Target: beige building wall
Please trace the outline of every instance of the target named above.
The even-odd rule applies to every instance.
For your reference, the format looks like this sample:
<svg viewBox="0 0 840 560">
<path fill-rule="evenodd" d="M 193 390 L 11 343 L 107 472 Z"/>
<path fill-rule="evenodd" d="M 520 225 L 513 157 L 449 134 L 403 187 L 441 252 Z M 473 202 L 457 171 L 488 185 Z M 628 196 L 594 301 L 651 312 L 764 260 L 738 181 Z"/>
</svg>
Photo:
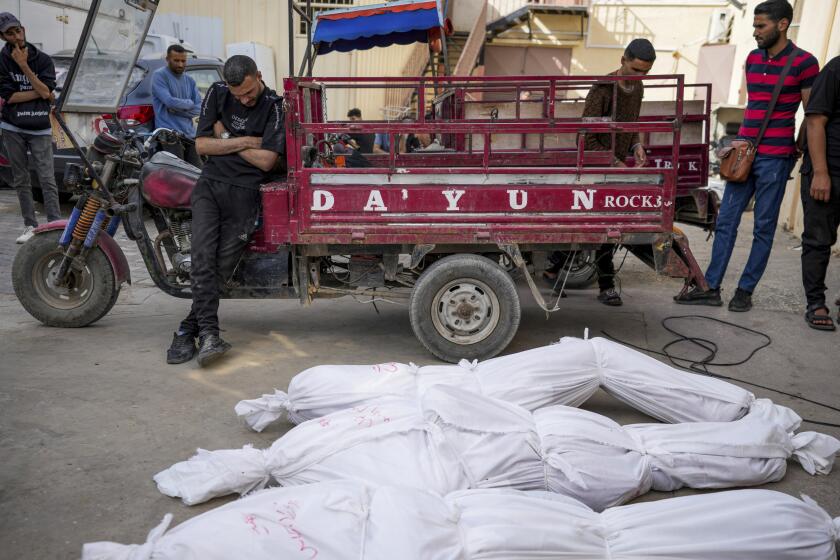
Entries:
<svg viewBox="0 0 840 560">
<path fill-rule="evenodd" d="M 224 44 L 251 41 L 262 43 L 273 48 L 278 85 L 288 67 L 288 44 L 287 33 L 288 17 L 285 0 L 168 0 L 159 4 L 158 13 L 211 18 L 221 18 L 223 22 Z"/>
<path fill-rule="evenodd" d="M 817 58 L 821 65 L 840 53 L 840 0 L 790 0 L 795 8 L 795 16 L 790 35 L 798 46 L 813 54 Z M 734 16 L 731 44 L 736 45 L 736 66 L 732 74 L 729 100 L 729 104 L 743 104 L 746 100 L 744 73 L 744 62 L 749 52 L 756 48 L 755 42 L 752 36 L 753 10 L 762 0 L 749 0 L 744 10 L 733 10 Z"/>
<path fill-rule="evenodd" d="M 632 39 L 640 37 L 649 39 L 657 50 L 657 59 L 652 70 L 653 74 L 685 74 L 686 84 L 696 81 L 700 48 L 706 43 L 710 18 L 721 10 L 729 10 L 729 3 L 724 0 L 684 0 L 680 1 L 624 0 L 593 0 L 585 28 L 585 39 L 570 40 L 561 35 L 551 35 L 552 30 L 574 32 L 580 28 L 579 17 L 564 15 L 547 15 L 535 16 L 533 24 L 537 34 L 532 42 L 528 43 L 522 39 L 529 33 L 526 23 L 498 38 L 494 43 L 520 47 L 526 44 L 572 48 L 571 74 L 596 75 L 608 73 L 618 68 L 624 48 Z M 491 20 L 499 17 L 499 8 L 509 10 L 527 3 L 521 0 L 491 0 L 490 4 L 498 10 L 487 18 Z M 647 99 L 662 99 L 670 97 L 666 90 L 651 90 L 645 94 Z M 505 38 L 513 36 L 519 39 Z"/>
<path fill-rule="evenodd" d="M 414 49 L 413 45 L 395 45 L 387 48 L 376 48 L 354 54 L 354 73 L 341 75 L 368 76 L 404 76 L 403 69 Z M 393 112 L 383 113 L 385 106 L 385 89 L 380 89 L 355 90 L 347 102 L 349 107 L 358 107 L 362 112 L 364 118 L 372 120 L 388 120 Z M 327 75 L 322 69 L 318 68 L 318 75 Z"/>
<path fill-rule="evenodd" d="M 753 10 L 760 0 L 750 0 L 744 10 L 733 10 L 734 17 L 730 42 L 736 46 L 735 57 L 735 65 L 732 72 L 730 87 L 729 104 L 736 105 L 743 105 L 746 101 L 744 65 L 749 52 L 756 48 L 755 41 L 752 37 Z"/>
<path fill-rule="evenodd" d="M 451 19 L 455 31 L 462 32 L 469 32 L 472 28 L 485 0 L 455 0 L 452 10 Z M 488 16 L 487 19 L 490 21 L 497 18 Z M 489 11 L 492 11 L 492 5 L 490 5 Z"/>
<path fill-rule="evenodd" d="M 707 40 L 710 19 L 712 15 L 728 6 L 727 1 L 680 2 L 628 0 L 624 2 L 596 2 L 591 7 L 587 41 L 583 48 L 576 51 L 577 67 L 576 72 L 599 73 L 617 68 L 624 48 L 632 39 L 640 37 L 649 39 L 657 50 L 657 59 L 652 70 L 653 74 L 684 74 L 688 83 L 695 81 L 697 71 L 700 48 Z"/>
<path fill-rule="evenodd" d="M 225 44 L 250 41 L 259 42 L 271 47 L 274 51 L 277 84 L 279 89 L 283 78 L 288 76 L 289 65 L 288 50 L 288 13 L 286 0 L 167 0 L 160 3 L 159 12 L 211 18 L 222 18 Z M 394 46 L 352 53 L 333 53 L 316 58 L 314 75 L 347 77 L 352 76 L 400 76 L 410 51 L 410 47 Z M 350 108 L 359 107 L 367 118 L 378 118 L 384 103 L 384 90 L 366 90 L 362 91 L 330 90 L 328 94 L 328 112 L 331 119 L 344 118 Z M 297 35 L 297 24 L 295 30 L 295 71 L 299 68 L 306 46 L 306 37 Z M 356 5 L 375 4 L 380 0 L 357 0 Z"/>
<path fill-rule="evenodd" d="M 752 11 L 759 0 L 748 0 L 745 9 L 739 10 L 726 0 L 591 0 L 584 38 L 572 39 L 568 36 L 552 36 L 551 30 L 578 31 L 580 19 L 572 16 L 538 16 L 534 21 L 535 37 L 532 42 L 524 41 L 528 30 L 525 24 L 496 39 L 494 45 L 558 47 L 572 49 L 571 73 L 583 75 L 604 74 L 617 68 L 624 48 L 634 37 L 646 37 L 653 42 L 658 54 L 652 73 L 661 74 L 683 73 L 688 84 L 696 80 L 701 49 L 707 40 L 710 18 L 723 10 L 732 17 L 731 40 L 735 53 L 727 102 L 741 105 L 745 100 L 743 64 L 749 51 L 756 47 L 752 35 Z M 168 0 L 160 5 L 159 12 L 223 18 L 224 43 L 256 41 L 270 46 L 274 49 L 278 83 L 288 74 L 287 0 Z M 793 0 L 798 3 L 797 14 L 803 14 L 793 30 L 797 43 L 817 56 L 821 64 L 840 52 L 840 0 Z M 401 76 L 413 50 L 413 46 L 393 47 L 346 54 L 334 53 L 317 58 L 315 76 Z M 333 91 L 328 94 L 329 118 L 343 118 L 349 108 L 359 107 L 367 118 L 381 118 L 386 96 L 384 90 L 360 90 L 351 92 Z M 465 31 L 470 28 L 484 0 L 454 0 L 453 18 L 456 29 Z M 487 19 L 491 21 L 526 4 L 528 0 L 489 0 Z M 305 37 L 295 37 L 296 69 L 305 50 Z M 796 214 L 783 210 L 782 219 L 790 222 L 795 230 Z M 666 97 L 666 91 L 649 90 L 647 97 L 653 99 Z M 377 3 L 382 0 L 357 0 L 356 5 Z M 789 199 L 786 208 L 793 204 Z"/>
</svg>

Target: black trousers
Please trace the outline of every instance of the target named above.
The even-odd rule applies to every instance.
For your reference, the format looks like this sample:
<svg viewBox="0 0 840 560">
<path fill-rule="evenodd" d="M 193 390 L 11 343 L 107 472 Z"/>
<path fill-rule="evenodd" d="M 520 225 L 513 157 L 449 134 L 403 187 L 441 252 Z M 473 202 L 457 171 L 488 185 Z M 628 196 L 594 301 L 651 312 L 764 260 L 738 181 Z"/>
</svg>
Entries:
<svg viewBox="0 0 840 560">
<path fill-rule="evenodd" d="M 177 142 L 173 144 L 163 144 L 163 151 L 168 152 L 185 161 L 201 169 L 203 166 L 203 162 L 197 152 L 194 143 L 188 142 Z"/>
<path fill-rule="evenodd" d="M 815 201 L 810 194 L 812 174 L 802 174 L 801 195 L 804 211 L 804 230 L 802 238 L 802 253 L 801 257 L 803 285 L 805 290 L 808 307 L 824 305 L 826 288 L 825 279 L 831 253 L 831 247 L 836 243 L 840 221 L 840 176 L 831 176 L 831 196 L 828 202 Z"/>
<path fill-rule="evenodd" d="M 219 333 L 218 313 L 220 290 L 232 275 L 256 225 L 260 206 L 260 190 L 240 187 L 201 177 L 191 196 L 192 218 L 192 268 L 191 272 L 192 290 L 192 309 L 180 326 L 180 332 L 201 336 Z"/>
<path fill-rule="evenodd" d="M 602 244 L 596 251 L 595 255 L 598 274 L 598 284 L 601 291 L 614 288 L 615 284 L 614 280 L 615 272 L 613 257 L 616 245 L 612 244 Z"/>
</svg>

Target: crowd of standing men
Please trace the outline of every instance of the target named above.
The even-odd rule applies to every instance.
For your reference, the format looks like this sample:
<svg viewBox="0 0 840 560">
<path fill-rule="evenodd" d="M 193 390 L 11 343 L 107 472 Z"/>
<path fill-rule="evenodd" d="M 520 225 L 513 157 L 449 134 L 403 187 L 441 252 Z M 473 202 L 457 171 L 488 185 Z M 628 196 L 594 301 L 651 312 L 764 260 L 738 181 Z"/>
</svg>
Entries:
<svg viewBox="0 0 840 560">
<path fill-rule="evenodd" d="M 727 182 L 717 221 L 711 260 L 706 271 L 707 290 L 697 287 L 674 298 L 680 304 L 721 306 L 721 286 L 735 243 L 741 217 L 752 198 L 756 199 L 752 249 L 729 306 L 730 311 L 745 312 L 752 308 L 752 296 L 768 264 L 786 184 L 798 158 L 804 153 L 801 194 L 804 212 L 802 275 L 807 301 L 805 320 L 813 329 L 836 330 L 826 299 L 826 272 L 840 222 L 840 57 L 834 58 L 819 72 L 817 60 L 787 38 L 794 12 L 787 0 L 768 0 L 755 7 L 753 28 L 757 47 L 745 60 L 748 102 L 737 142 L 751 142 L 757 154 L 747 180 Z M 175 334 L 166 358 L 169 363 L 183 363 L 197 354 L 202 365 L 224 354 L 230 346 L 220 338 L 217 313 L 220 286 L 227 281 L 256 222 L 259 206 L 259 185 L 276 169 L 284 151 L 282 100 L 265 86 L 253 60 L 240 56 L 231 57 L 224 67 L 224 80 L 212 86 L 203 101 L 194 80 L 185 73 L 188 52 L 176 43 L 167 49 L 166 64 L 151 77 L 156 126 L 177 130 L 182 140 L 164 149 L 204 170 L 193 195 L 193 308 Z M 17 243 L 25 243 L 37 225 L 29 169 L 34 166 L 39 179 L 48 221 L 61 219 L 54 175 L 50 115 L 57 80 L 52 59 L 27 41 L 25 29 L 12 13 L 0 13 L 0 33 L 7 43 L 0 53 L 0 96 L 3 102 L 1 127 L 25 228 Z M 611 86 L 592 88 L 587 97 L 584 116 L 615 115 L 619 121 L 637 121 L 643 93 L 642 82 L 620 80 L 613 112 Z M 618 134 L 614 140 L 588 135 L 587 150 L 614 150 L 614 166 L 646 164 L 645 148 L 636 136 Z M 638 38 L 628 45 L 615 76 L 647 75 L 657 57 L 652 43 Z M 614 284 L 613 245 L 598 249 L 599 300 L 606 305 L 622 305 Z M 796 136 L 795 116 L 801 102 L 807 116 L 798 140 Z M 369 139 L 371 151 L 388 151 L 381 137 Z M 362 118 L 358 109 L 347 115 L 352 121 Z M 546 271 L 549 281 L 556 270 Z"/>
<path fill-rule="evenodd" d="M 755 199 L 753 240 L 749 257 L 729 305 L 729 311 L 746 312 L 752 308 L 752 296 L 766 268 L 770 255 L 786 184 L 798 158 L 804 154 L 801 197 L 804 209 L 802 276 L 807 301 L 805 319 L 810 327 L 820 330 L 836 330 L 826 303 L 825 280 L 832 246 L 837 241 L 837 230 L 840 225 L 840 67 L 840 60 L 834 57 L 820 73 L 817 60 L 809 53 L 797 47 L 787 36 L 793 17 L 793 9 L 787 0 L 768 0 L 755 7 L 753 27 L 757 48 L 748 55 L 745 65 L 748 100 L 743 122 L 736 142 L 749 142 L 755 147 L 757 154 L 746 182 L 727 181 L 716 225 L 711 259 L 706 272 L 707 291 L 698 287 L 673 299 L 680 304 L 722 306 L 721 286 L 735 243 L 741 218 L 751 199 Z M 795 116 L 801 102 L 807 118 L 797 136 L 795 128 Z"/>
</svg>

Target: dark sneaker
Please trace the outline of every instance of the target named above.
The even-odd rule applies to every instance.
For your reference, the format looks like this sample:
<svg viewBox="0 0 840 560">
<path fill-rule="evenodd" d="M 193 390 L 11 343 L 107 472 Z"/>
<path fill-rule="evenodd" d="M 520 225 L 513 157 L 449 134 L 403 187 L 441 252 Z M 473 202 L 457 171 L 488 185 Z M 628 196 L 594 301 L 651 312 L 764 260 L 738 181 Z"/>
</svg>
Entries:
<svg viewBox="0 0 840 560">
<path fill-rule="evenodd" d="M 198 363 L 202 368 L 214 362 L 225 354 L 232 346 L 223 340 L 217 335 L 213 334 L 209 334 L 201 337 L 199 344 L 198 357 Z"/>
<path fill-rule="evenodd" d="M 597 297 L 598 301 L 606 305 L 611 306 L 621 306 L 623 302 L 620 296 L 614 288 L 609 288 L 601 291 Z"/>
<path fill-rule="evenodd" d="M 729 311 L 738 312 L 747 312 L 752 308 L 751 293 L 741 289 L 737 288 L 735 293 L 728 306 Z"/>
<path fill-rule="evenodd" d="M 186 334 L 180 335 L 175 333 L 171 344 L 167 352 L 167 364 L 181 364 L 189 361 L 194 357 L 196 352 L 195 337 L 193 334 Z"/>
<path fill-rule="evenodd" d="M 678 295 L 673 298 L 676 303 L 686 305 L 702 305 L 720 307 L 723 303 L 720 294 L 720 289 L 701 290 L 698 286 L 693 286 L 692 288 Z"/>
</svg>

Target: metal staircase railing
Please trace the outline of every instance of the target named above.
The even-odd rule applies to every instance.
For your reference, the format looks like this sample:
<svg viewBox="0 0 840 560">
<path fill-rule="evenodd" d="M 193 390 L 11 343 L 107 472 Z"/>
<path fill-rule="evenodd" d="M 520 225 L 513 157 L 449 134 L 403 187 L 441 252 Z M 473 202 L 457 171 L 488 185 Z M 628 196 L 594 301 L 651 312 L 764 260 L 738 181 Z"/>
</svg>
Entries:
<svg viewBox="0 0 840 560">
<path fill-rule="evenodd" d="M 486 32 L 486 20 L 488 5 L 487 0 L 485 0 L 480 11 L 473 28 L 470 32 L 469 36 L 452 73 L 455 76 L 468 76 L 476 65 L 485 42 Z"/>
</svg>

